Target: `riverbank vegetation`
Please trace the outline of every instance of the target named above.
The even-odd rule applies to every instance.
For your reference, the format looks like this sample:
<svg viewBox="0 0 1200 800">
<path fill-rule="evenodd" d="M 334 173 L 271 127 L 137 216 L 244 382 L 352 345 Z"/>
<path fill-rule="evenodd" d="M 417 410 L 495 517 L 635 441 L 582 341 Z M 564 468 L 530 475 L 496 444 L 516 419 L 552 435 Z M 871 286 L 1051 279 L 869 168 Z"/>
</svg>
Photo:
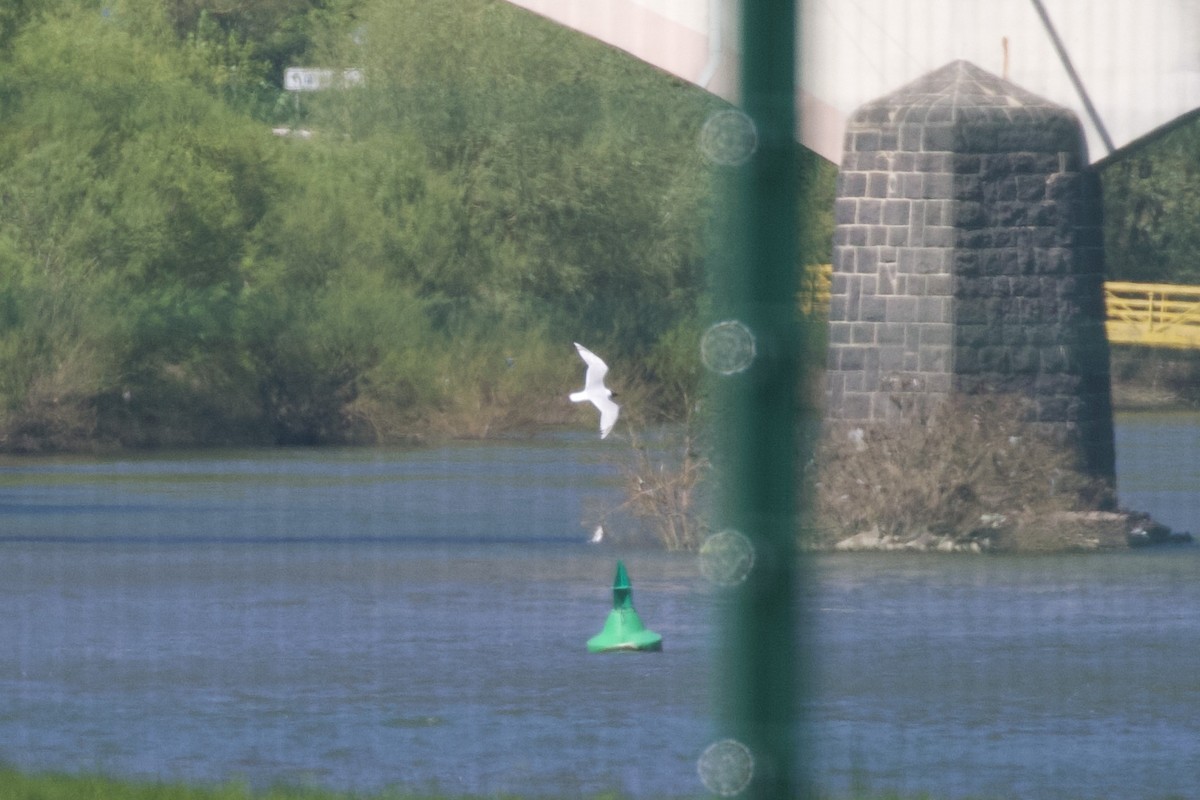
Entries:
<svg viewBox="0 0 1200 800">
<path fill-rule="evenodd" d="M 1110 280 L 1187 285 L 1200 284 L 1200 226 L 1200 198 L 1190 189 L 1200 181 L 1200 115 L 1190 114 L 1155 135 L 1125 148 L 1098 164 L 1103 187 L 1106 272 Z M 1114 405 L 1122 409 L 1200 408 L 1200 360 L 1193 351 L 1156 348 L 1114 347 L 1113 354 Z"/>
<path fill-rule="evenodd" d="M 647 419 L 673 413 L 695 388 L 694 354 L 677 345 L 697 333 L 714 201 L 712 169 L 697 147 L 701 127 L 722 102 L 605 46 L 508 5 L 481 0 L 439 6 L 410 0 L 303 0 L 254 3 L 56 0 L 12 5 L 4 14 L 0 71 L 0 449 L 15 451 L 121 446 L 375 442 L 436 435 L 480 436 L 577 417 L 564 395 L 579 377 L 571 341 L 583 341 L 605 353 Z M 806 261 L 828 262 L 834 167 L 807 153 L 802 160 L 809 194 Z M 281 71 L 291 65 L 359 68 L 364 84 L 342 90 L 287 94 Z"/>
<path fill-rule="evenodd" d="M 1104 236 L 1106 267 L 1110 279 L 1146 283 L 1200 284 L 1200 261 L 1195 256 L 1200 250 L 1200 228 L 1195 223 L 1200 217 L 1200 199 L 1192 189 L 1200 179 L 1200 115 L 1191 114 L 1157 134 L 1117 152 L 1098 165 L 1103 186 L 1105 227 Z"/>
<path fill-rule="evenodd" d="M 134 800 L 472 800 L 467 796 L 429 793 L 413 793 L 391 790 L 367 794 L 335 791 L 301 787 L 277 787 L 258 791 L 239 783 L 205 786 L 207 785 L 124 780 L 96 775 L 45 774 L 25 773 L 9 768 L 0 768 L 0 800 Z M 853 798 L 881 800 L 928 800 L 926 795 L 906 795 L 872 792 L 854 792 Z M 620 800 L 627 795 L 616 793 L 603 793 L 594 796 L 594 800 Z M 519 800 L 522 795 L 490 794 L 492 800 Z"/>
<path fill-rule="evenodd" d="M 123 780 L 97 775 L 42 774 L 26 773 L 0 767 L 0 800 L 155 800 L 469 800 L 467 796 L 425 792 L 419 793 L 394 790 L 386 790 L 368 794 L 327 790 L 311 787 L 279 787 L 257 790 L 240 783 L 213 785 Z M 597 794 L 594 800 L 620 800 L 622 794 Z M 518 800 L 519 795 L 488 795 L 501 799 Z"/>
<path fill-rule="evenodd" d="M 119 446 L 381 442 L 442 435 L 482 436 L 579 418 L 562 396 L 578 377 L 570 342 L 580 339 L 606 354 L 646 419 L 683 416 L 683 399 L 697 392 L 694 349 L 703 307 L 711 222 L 719 212 L 713 170 L 697 146 L 703 124 L 722 102 L 625 55 L 502 2 L 478 0 L 435 7 L 412 0 L 266 0 L 260 3 L 53 0 L 7 4 L 0 16 L 0 400 L 0 450 L 23 451 Z M 1198 283 L 1187 183 L 1199 164 L 1200 122 L 1194 120 L 1104 165 L 1108 269 L 1113 278 Z M 802 263 L 829 262 L 835 167 L 805 150 L 801 160 Z M 284 92 L 283 70 L 294 65 L 361 69 L 363 84 L 340 91 Z M 1149 380 L 1137 359 L 1117 375 L 1139 387 Z M 1196 371 L 1171 362 L 1171 374 Z"/>
</svg>

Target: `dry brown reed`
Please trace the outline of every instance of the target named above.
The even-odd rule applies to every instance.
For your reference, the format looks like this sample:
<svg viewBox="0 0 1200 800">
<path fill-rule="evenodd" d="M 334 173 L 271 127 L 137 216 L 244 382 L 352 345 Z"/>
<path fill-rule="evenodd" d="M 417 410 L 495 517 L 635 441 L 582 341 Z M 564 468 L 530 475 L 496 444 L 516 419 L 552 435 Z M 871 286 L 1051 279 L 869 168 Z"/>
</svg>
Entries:
<svg viewBox="0 0 1200 800">
<path fill-rule="evenodd" d="M 912 537 L 926 532 L 939 536 L 967 536 L 992 517 L 1104 508 L 1112 505 L 1112 486 L 1079 470 L 1074 448 L 1043 435 L 1029 419 L 1029 401 L 1018 396 L 962 397 L 948 401 L 925 414 L 896 421 L 868 425 L 830 424 L 824 432 L 808 472 L 815 545 L 829 544 L 841 538 L 875 529 L 883 536 Z"/>
<path fill-rule="evenodd" d="M 631 446 L 631 459 L 622 468 L 626 500 L 617 510 L 628 510 L 668 551 L 696 551 L 708 532 L 701 497 L 704 480 L 711 470 L 711 463 L 703 453 L 697 428 L 689 417 L 681 426 L 665 429 L 662 439 L 647 443 L 631 425 L 628 433 Z"/>
</svg>

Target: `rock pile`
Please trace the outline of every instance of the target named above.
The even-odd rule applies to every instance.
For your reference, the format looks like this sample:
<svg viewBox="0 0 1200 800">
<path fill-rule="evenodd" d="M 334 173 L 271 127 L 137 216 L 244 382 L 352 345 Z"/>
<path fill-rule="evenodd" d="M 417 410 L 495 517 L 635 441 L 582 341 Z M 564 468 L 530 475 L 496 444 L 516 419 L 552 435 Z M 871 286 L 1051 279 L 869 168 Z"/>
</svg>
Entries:
<svg viewBox="0 0 1200 800">
<path fill-rule="evenodd" d="M 1037 553 L 1101 551 L 1164 544 L 1185 544 L 1193 541 L 1190 533 L 1174 531 L 1143 513 L 1120 511 L 1057 511 L 1045 514 L 985 514 L 980 517 L 978 526 L 966 533 L 938 534 L 925 529 L 902 535 L 884 535 L 877 526 L 834 543 L 833 550 L 842 552 L 865 551 L 975 553 Z"/>
</svg>

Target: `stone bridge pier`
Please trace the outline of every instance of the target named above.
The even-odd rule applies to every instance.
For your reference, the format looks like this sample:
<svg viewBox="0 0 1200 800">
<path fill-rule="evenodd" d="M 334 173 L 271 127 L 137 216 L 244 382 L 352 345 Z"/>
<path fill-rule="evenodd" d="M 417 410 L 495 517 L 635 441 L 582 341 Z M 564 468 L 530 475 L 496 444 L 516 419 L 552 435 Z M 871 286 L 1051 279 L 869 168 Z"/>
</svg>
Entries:
<svg viewBox="0 0 1200 800">
<path fill-rule="evenodd" d="M 951 396 L 989 393 L 1025 397 L 1030 420 L 1078 450 L 1082 465 L 1094 475 L 1113 478 L 1114 457 L 1108 345 L 1104 329 L 1102 215 L 1099 181 L 1089 168 L 1082 128 L 1073 114 L 967 62 L 956 61 L 860 108 L 849 120 L 837 194 L 827 374 L 827 417 L 832 420 L 878 422 L 919 414 Z"/>
</svg>

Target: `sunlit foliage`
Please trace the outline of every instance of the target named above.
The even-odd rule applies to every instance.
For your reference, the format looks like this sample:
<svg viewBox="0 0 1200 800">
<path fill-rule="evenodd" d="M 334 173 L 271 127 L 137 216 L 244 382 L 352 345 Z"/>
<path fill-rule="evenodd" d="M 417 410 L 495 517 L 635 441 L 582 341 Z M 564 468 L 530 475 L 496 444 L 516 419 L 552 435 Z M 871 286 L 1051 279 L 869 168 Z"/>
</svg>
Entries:
<svg viewBox="0 0 1200 800">
<path fill-rule="evenodd" d="M 575 380 L 572 340 L 600 347 L 646 400 L 646 419 L 695 393 L 697 376 L 686 344 L 700 325 L 714 175 L 695 147 L 700 126 L 721 102 L 608 48 L 498 1 L 429 4 L 415 0 L 274 0 L 259 2 L 57 0 L 7 5 L 0 18 L 0 309 L 0 446 L 4 449 L 237 442 L 298 443 L 392 440 L 431 432 L 474 435 L 573 418 L 563 389 Z M 292 65 L 361 69 L 365 86 L 296 96 L 283 91 L 281 71 Z M 833 168 L 813 160 L 806 168 L 814 227 L 805 261 L 826 261 Z"/>
</svg>

